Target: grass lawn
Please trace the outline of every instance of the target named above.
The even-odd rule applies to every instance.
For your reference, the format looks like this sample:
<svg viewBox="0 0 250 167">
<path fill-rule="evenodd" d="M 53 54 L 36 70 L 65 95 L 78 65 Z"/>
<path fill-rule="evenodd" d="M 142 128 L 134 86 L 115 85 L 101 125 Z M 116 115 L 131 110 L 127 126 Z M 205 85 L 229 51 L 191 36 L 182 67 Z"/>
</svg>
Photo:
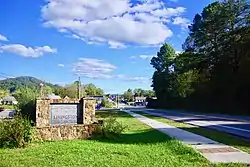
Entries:
<svg viewBox="0 0 250 167">
<path fill-rule="evenodd" d="M 14 109 L 14 105 L 4 105 L 0 104 L 0 107 L 4 107 L 4 109 Z"/>
<path fill-rule="evenodd" d="M 244 151 L 250 153 L 250 141 L 248 140 L 237 137 L 223 132 L 211 129 L 204 128 L 196 126 L 191 125 L 186 123 L 178 122 L 176 122 L 172 120 L 155 116 L 153 116 L 139 112 L 134 112 L 140 114 L 152 119 L 156 120 L 160 122 L 166 123 L 168 124 L 179 128 L 193 133 L 198 134 L 216 141 L 232 146 Z"/>
<path fill-rule="evenodd" d="M 178 141 L 170 138 L 164 134 L 155 130 L 126 114 L 120 111 L 118 114 L 111 114 L 113 115 L 117 115 L 119 120 L 124 124 L 129 126 L 125 133 L 118 140 L 106 140 L 102 139 L 82 140 L 48 142 L 34 142 L 24 149 L 0 149 L 0 166 L 11 166 L 15 167 L 22 166 L 24 167 L 39 166 L 43 167 L 48 166 L 55 166 L 62 167 L 66 166 L 103 167 L 153 167 L 201 167 L 220 166 L 218 167 L 227 166 L 236 167 L 245 166 L 242 164 L 222 164 L 212 165 L 198 153 L 191 148 L 184 145 Z M 103 112 L 98 112 L 98 117 L 105 117 L 111 113 Z"/>
</svg>

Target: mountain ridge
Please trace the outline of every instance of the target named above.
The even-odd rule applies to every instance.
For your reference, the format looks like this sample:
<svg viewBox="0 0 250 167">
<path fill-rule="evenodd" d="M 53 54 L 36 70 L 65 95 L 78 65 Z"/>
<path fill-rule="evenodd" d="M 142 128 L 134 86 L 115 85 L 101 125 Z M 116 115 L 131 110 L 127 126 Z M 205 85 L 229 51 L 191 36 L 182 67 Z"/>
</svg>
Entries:
<svg viewBox="0 0 250 167">
<path fill-rule="evenodd" d="M 25 88 L 26 87 L 34 89 L 38 89 L 40 88 L 40 84 L 42 83 L 46 86 L 48 86 L 52 88 L 60 87 L 61 86 L 57 85 L 51 83 L 45 82 L 41 80 L 31 76 L 20 76 L 18 77 L 13 78 L 9 78 L 2 80 L 0 80 L 0 89 L 12 91 L 19 89 Z"/>
</svg>

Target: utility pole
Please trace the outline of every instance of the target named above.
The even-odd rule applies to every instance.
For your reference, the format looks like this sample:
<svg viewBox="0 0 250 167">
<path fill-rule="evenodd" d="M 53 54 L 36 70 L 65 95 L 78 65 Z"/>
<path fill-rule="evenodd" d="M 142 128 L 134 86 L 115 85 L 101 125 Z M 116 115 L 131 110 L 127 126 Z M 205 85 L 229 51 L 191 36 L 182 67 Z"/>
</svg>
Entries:
<svg viewBox="0 0 250 167">
<path fill-rule="evenodd" d="M 117 108 L 119 108 L 119 95 L 117 93 L 117 98 L 116 96 L 117 102 Z"/>
<path fill-rule="evenodd" d="M 80 77 L 78 77 L 77 86 L 77 91 L 76 89 L 77 93 L 76 91 L 77 97 L 79 100 L 81 97 L 80 83 Z"/>
<path fill-rule="evenodd" d="M 78 78 L 78 96 L 79 94 L 78 99 L 82 98 L 81 97 L 81 84 L 80 75 Z"/>
<path fill-rule="evenodd" d="M 40 83 L 40 97 L 43 98 L 43 90 L 44 84 L 42 83 Z"/>
</svg>

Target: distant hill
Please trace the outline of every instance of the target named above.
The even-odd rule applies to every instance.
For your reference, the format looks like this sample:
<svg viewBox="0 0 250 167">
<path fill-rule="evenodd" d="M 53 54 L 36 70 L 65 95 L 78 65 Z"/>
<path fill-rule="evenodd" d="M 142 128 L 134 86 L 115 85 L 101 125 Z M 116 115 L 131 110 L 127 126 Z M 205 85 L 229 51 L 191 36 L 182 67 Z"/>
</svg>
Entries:
<svg viewBox="0 0 250 167">
<path fill-rule="evenodd" d="M 39 89 L 40 83 L 43 83 L 43 81 L 33 77 L 27 76 L 20 76 L 22 77 L 10 78 L 2 80 L 0 80 L 0 89 L 7 90 L 14 90 L 21 89 L 25 87 Z M 50 83 L 45 83 L 46 86 L 51 86 L 49 87 L 54 88 L 59 87 L 58 85 L 54 85 Z"/>
</svg>

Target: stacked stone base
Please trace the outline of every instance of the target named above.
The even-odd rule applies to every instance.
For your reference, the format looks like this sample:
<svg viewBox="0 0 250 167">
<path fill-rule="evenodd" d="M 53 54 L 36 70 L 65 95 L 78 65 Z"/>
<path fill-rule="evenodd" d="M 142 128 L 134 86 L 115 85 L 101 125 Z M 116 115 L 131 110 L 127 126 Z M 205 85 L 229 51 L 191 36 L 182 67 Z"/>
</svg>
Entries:
<svg viewBox="0 0 250 167">
<path fill-rule="evenodd" d="M 95 125 L 91 124 L 93 125 L 71 125 L 55 126 L 37 127 L 35 130 L 35 135 L 34 140 L 62 140 L 81 139 L 87 139 L 91 137 Z"/>
</svg>

